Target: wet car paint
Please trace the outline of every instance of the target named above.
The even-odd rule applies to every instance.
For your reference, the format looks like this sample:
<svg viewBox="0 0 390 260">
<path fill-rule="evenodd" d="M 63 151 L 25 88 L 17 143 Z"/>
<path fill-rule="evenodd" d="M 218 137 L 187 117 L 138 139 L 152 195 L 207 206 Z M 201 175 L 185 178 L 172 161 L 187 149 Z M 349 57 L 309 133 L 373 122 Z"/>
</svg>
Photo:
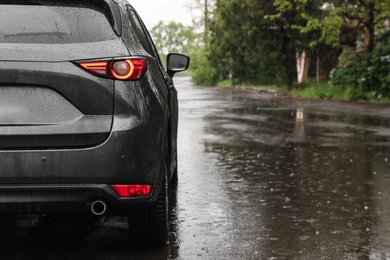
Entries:
<svg viewBox="0 0 390 260">
<path fill-rule="evenodd" d="M 178 148 L 179 182 L 176 193 L 171 194 L 172 210 L 170 218 L 171 229 L 170 244 L 167 248 L 156 250 L 129 247 L 126 219 L 116 217 L 100 220 L 98 226 L 85 240 L 77 241 L 71 238 L 77 236 L 77 221 L 70 221 L 67 228 L 37 223 L 34 219 L 14 219 L 14 229 L 8 220 L 1 223 L 2 259 L 221 259 L 387 259 L 390 255 L 390 189 L 389 160 L 390 128 L 390 107 L 382 105 L 356 104 L 321 101 L 317 102 L 276 97 L 271 93 L 246 92 L 211 88 L 200 88 L 191 84 L 189 78 L 175 78 L 178 91 L 180 112 Z"/>
</svg>

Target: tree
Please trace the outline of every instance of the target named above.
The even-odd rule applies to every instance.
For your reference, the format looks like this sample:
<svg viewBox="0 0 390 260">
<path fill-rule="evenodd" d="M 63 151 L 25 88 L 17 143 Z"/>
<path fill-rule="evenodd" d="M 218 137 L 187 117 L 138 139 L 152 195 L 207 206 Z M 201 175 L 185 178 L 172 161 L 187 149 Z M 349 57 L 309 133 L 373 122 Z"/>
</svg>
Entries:
<svg viewBox="0 0 390 260">
<path fill-rule="evenodd" d="M 375 32 L 376 28 L 385 26 L 384 24 L 389 21 L 390 17 L 390 0 L 334 0 L 334 4 L 335 10 L 344 20 L 346 24 L 353 25 L 357 28 L 362 30 L 364 34 L 364 50 L 368 53 L 372 52 L 374 48 L 374 44 Z"/>
<path fill-rule="evenodd" d="M 157 25 L 153 27 L 150 31 L 157 49 L 161 56 L 161 58 L 164 62 L 166 59 L 166 55 L 171 52 L 175 52 L 180 53 L 189 54 L 192 50 L 195 45 L 196 35 L 193 31 L 192 27 L 187 27 L 180 23 L 172 22 L 167 23 L 160 21 Z"/>
<path fill-rule="evenodd" d="M 280 20 L 285 24 L 287 30 L 292 31 L 297 38 L 296 43 L 298 73 L 302 78 L 298 77 L 298 83 L 302 80 L 306 80 L 308 75 L 310 58 L 315 56 L 316 60 L 316 77 L 318 82 L 328 79 L 331 70 L 336 64 L 338 55 L 340 51 L 339 45 L 340 31 L 343 21 L 334 11 L 326 0 L 274 0 L 274 4 L 277 10 L 276 14 L 267 16 L 269 19 Z"/>
<path fill-rule="evenodd" d="M 193 22 L 195 28 L 199 30 L 202 37 L 203 42 L 206 46 L 208 44 L 208 40 L 210 32 L 210 24 L 212 20 L 214 9 L 215 11 L 215 4 L 216 0 L 193 0 L 189 5 L 188 3 L 188 8 L 191 10 L 194 15 Z"/>
<path fill-rule="evenodd" d="M 248 0 L 244 1 L 236 0 L 218 0 L 216 7 L 214 21 L 211 28 L 210 57 L 215 65 L 222 74 L 231 76 L 233 83 L 283 83 L 291 88 L 296 78 L 296 71 L 295 56 L 298 37 L 296 36 L 295 31 L 286 26 L 288 24 L 287 20 L 279 19 L 267 19 L 267 16 L 275 14 L 277 11 L 273 1 L 263 0 Z"/>
<path fill-rule="evenodd" d="M 297 57 L 304 52 L 307 57 L 315 57 L 317 66 L 317 81 L 329 79 L 330 72 L 337 64 L 344 42 L 355 45 L 358 29 L 364 34 L 364 48 L 368 53 L 374 49 L 373 37 L 380 27 L 389 28 L 390 12 L 390 0 L 215 0 L 215 8 L 205 30 L 210 29 L 208 44 L 203 52 L 207 57 L 208 64 L 214 67 L 217 78 L 213 72 L 213 79 L 231 79 L 234 84 L 248 83 L 253 84 L 282 83 L 291 89 L 297 80 Z M 207 4 L 209 1 L 195 0 L 199 4 Z M 307 59 L 304 64 L 309 64 Z"/>
</svg>

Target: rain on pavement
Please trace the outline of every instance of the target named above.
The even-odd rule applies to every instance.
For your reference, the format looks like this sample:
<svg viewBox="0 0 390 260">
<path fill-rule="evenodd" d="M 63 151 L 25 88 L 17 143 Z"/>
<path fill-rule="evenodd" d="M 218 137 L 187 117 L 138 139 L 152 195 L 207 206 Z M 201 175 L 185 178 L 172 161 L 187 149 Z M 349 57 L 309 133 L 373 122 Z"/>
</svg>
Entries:
<svg viewBox="0 0 390 260">
<path fill-rule="evenodd" d="M 99 222 L 99 226 L 84 240 L 51 239 L 58 228 L 30 224 L 33 220 L 22 220 L 2 221 L 0 235 L 2 259 L 108 259 L 112 260 L 127 259 L 355 259 L 390 259 L 390 106 L 340 102 L 315 101 L 277 97 L 272 93 L 213 88 L 194 87 L 188 77 L 177 77 L 175 81 L 178 90 L 180 111 L 178 148 L 179 156 L 179 183 L 176 191 L 171 194 L 172 212 L 170 218 L 171 227 L 170 242 L 168 248 L 156 250 L 129 248 L 126 219 L 110 218 Z M 65 228 L 68 233 L 75 229 L 73 224 Z"/>
</svg>

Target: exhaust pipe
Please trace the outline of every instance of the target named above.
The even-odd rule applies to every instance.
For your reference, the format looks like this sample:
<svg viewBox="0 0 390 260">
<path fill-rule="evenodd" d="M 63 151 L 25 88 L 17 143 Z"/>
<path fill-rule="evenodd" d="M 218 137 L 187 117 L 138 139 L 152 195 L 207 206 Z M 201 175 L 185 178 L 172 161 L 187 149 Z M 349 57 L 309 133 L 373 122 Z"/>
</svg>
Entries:
<svg viewBox="0 0 390 260">
<path fill-rule="evenodd" d="M 90 207 L 91 211 L 94 215 L 99 216 L 103 215 L 107 210 L 107 206 L 106 202 L 105 202 L 101 200 L 97 200 L 93 202 L 92 203 Z"/>
</svg>

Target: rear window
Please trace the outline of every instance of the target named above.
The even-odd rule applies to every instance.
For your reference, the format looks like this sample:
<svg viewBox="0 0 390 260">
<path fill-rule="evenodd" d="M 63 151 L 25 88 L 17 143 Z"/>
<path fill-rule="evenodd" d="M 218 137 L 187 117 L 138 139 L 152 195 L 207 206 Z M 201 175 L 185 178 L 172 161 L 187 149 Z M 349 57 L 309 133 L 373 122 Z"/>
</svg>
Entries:
<svg viewBox="0 0 390 260">
<path fill-rule="evenodd" d="M 75 2 L 67 2 L 67 5 L 54 4 L 50 1 L 28 1 L 28 4 L 2 4 L 5 2 L 0 1 L 0 43 L 30 43 L 53 44 L 72 43 L 95 42 L 110 40 L 117 38 L 117 37 L 103 9 L 98 6 L 90 4 L 87 5 Z"/>
</svg>

